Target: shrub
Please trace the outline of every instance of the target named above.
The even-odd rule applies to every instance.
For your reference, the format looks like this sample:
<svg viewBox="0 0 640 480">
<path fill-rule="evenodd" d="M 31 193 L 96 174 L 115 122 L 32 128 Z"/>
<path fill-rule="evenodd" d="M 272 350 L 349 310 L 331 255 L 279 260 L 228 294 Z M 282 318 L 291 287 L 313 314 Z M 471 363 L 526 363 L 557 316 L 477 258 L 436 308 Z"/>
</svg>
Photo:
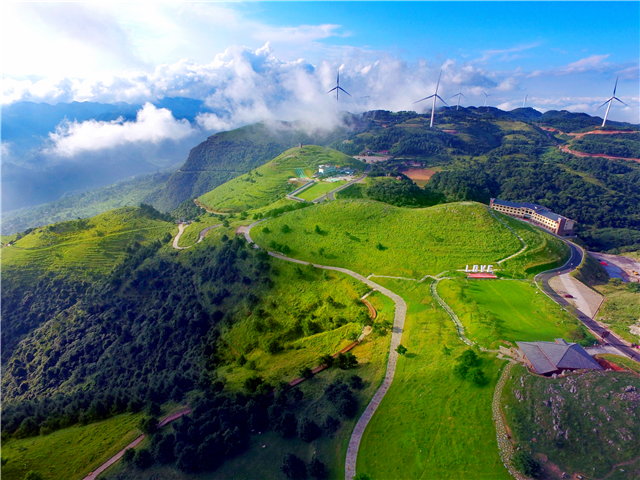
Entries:
<svg viewBox="0 0 640 480">
<path fill-rule="evenodd" d="M 281 470 L 286 477 L 290 479 L 302 479 L 306 478 L 306 467 L 304 461 L 300 459 L 300 458 L 293 454 L 289 453 L 283 457 L 281 468 Z"/>
<path fill-rule="evenodd" d="M 526 475 L 535 478 L 541 478 L 542 474 L 542 469 L 538 461 L 533 458 L 531 454 L 521 449 L 515 452 L 514 459 L 514 466 L 520 471 Z"/>
<path fill-rule="evenodd" d="M 314 458 L 307 467 L 307 474 L 311 477 L 317 478 L 318 479 L 322 479 L 326 478 L 327 474 L 326 469 L 324 464 L 316 458 Z"/>
<path fill-rule="evenodd" d="M 396 348 L 396 352 L 400 355 L 405 355 L 407 352 L 407 348 L 401 344 Z"/>
<path fill-rule="evenodd" d="M 329 368 L 334 364 L 335 358 L 328 354 L 324 354 L 326 355 L 322 355 L 319 359 L 319 364 L 321 365 L 325 365 Z"/>
<path fill-rule="evenodd" d="M 124 452 L 122 456 L 122 461 L 126 464 L 132 463 L 135 457 L 136 453 L 134 449 L 132 448 L 127 448 Z"/>
<path fill-rule="evenodd" d="M 321 431 L 318 425 L 314 421 L 307 418 L 303 418 L 298 424 L 297 433 L 298 433 L 298 437 L 304 441 L 309 442 L 313 441 L 321 435 Z"/>
<path fill-rule="evenodd" d="M 139 423 L 139 427 L 144 433 L 149 434 L 154 433 L 157 429 L 158 421 L 156 417 L 149 416 L 145 416 L 145 417 L 141 419 Z"/>
<path fill-rule="evenodd" d="M 363 388 L 363 381 L 361 377 L 357 375 L 353 374 L 349 379 L 349 383 L 352 389 L 357 390 L 359 390 Z"/>
<path fill-rule="evenodd" d="M 153 462 L 153 458 L 150 451 L 147 449 L 140 449 L 138 452 L 137 450 L 133 463 L 137 469 L 145 469 L 151 466 Z"/>
<path fill-rule="evenodd" d="M 300 374 L 302 378 L 309 379 L 313 377 L 313 373 L 311 368 L 307 367 L 304 367 L 300 369 Z"/>
<path fill-rule="evenodd" d="M 358 363 L 356 357 L 352 353 L 348 352 L 346 353 L 341 353 L 337 356 L 335 364 L 341 369 L 344 370 L 354 368 Z"/>
<path fill-rule="evenodd" d="M 330 415 L 325 419 L 324 424 L 324 430 L 330 435 L 336 432 L 340 425 L 340 421 L 334 417 Z"/>
<path fill-rule="evenodd" d="M 285 224 L 284 223 L 281 227 L 281 232 L 286 234 L 287 233 L 291 232 L 291 227 L 289 225 Z"/>
<path fill-rule="evenodd" d="M 478 368 L 476 368 L 471 371 L 471 379 L 475 384 L 479 386 L 483 386 L 489 383 L 489 380 L 484 373 L 482 369 Z"/>
<path fill-rule="evenodd" d="M 264 383 L 264 380 L 259 376 L 255 375 L 248 378 L 244 381 L 244 386 L 249 392 L 254 393 L 258 388 L 260 386 Z"/>
</svg>

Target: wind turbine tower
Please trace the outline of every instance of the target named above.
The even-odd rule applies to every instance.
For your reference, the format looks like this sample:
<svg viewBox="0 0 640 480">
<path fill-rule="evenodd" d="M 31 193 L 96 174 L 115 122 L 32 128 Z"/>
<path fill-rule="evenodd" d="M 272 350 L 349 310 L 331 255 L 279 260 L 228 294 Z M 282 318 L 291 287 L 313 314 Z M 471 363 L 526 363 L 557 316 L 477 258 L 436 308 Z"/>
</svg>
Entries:
<svg viewBox="0 0 640 480">
<path fill-rule="evenodd" d="M 528 94 L 526 94 L 524 98 L 522 108 L 524 108 L 525 107 L 528 96 Z"/>
<path fill-rule="evenodd" d="M 485 92 L 483 92 L 485 96 L 484 108 L 485 107 L 487 106 L 487 100 L 489 96 L 492 96 L 492 94 L 488 94 Z"/>
<path fill-rule="evenodd" d="M 341 91 L 350 96 L 351 97 L 352 95 L 350 94 L 339 85 L 339 72 L 338 70 L 337 79 L 337 86 L 327 92 L 328 93 L 332 93 L 330 92 L 336 91 L 336 105 L 338 105 L 339 99 L 339 92 Z"/>
<path fill-rule="evenodd" d="M 617 87 L 618 78 L 617 76 L 614 88 L 612 97 L 611 97 L 601 105 L 597 108 L 600 108 L 606 104 L 608 104 L 605 115 L 603 120 L 602 127 L 604 127 L 607 120 L 607 117 L 613 100 L 617 100 L 618 101 L 626 106 L 628 106 L 628 105 L 615 96 Z"/>
<path fill-rule="evenodd" d="M 461 87 L 460 85 L 460 90 L 458 94 L 453 95 L 451 98 L 458 97 L 457 99 L 457 103 L 456 110 L 460 109 L 459 108 L 460 101 L 460 97 L 464 97 L 466 100 L 466 96 L 464 96 L 461 92 Z"/>
<path fill-rule="evenodd" d="M 436 103 L 436 99 L 440 99 L 444 104 L 448 106 L 448 105 L 438 94 L 439 83 L 441 78 L 442 70 L 441 70 L 437 84 L 435 93 L 432 95 L 419 100 L 413 103 L 415 104 L 428 99 L 433 98 L 432 110 L 431 115 L 430 127 L 433 127 L 434 121 L 435 109 Z"/>
</svg>

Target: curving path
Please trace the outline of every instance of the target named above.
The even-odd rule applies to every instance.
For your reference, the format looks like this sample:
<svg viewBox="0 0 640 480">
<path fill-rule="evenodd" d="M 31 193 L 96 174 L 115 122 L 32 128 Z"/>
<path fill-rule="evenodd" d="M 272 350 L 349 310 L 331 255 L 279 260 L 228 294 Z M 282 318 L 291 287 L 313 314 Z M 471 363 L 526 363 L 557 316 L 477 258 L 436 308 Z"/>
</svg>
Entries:
<svg viewBox="0 0 640 480">
<path fill-rule="evenodd" d="M 509 226 L 509 225 L 496 215 L 490 207 L 488 207 L 488 212 L 497 220 L 501 223 L 507 228 L 520 240 L 523 245 L 523 248 L 514 254 L 496 262 L 498 265 L 523 253 L 528 247 L 528 246 L 522 237 Z"/>
<path fill-rule="evenodd" d="M 196 244 L 185 247 L 180 247 L 178 244 L 180 238 L 184 232 L 184 231 L 189 224 L 184 224 L 180 223 L 179 226 L 179 231 L 173 241 L 173 249 L 183 250 L 188 249 L 194 246 Z M 200 232 L 199 237 L 196 243 L 200 243 L 204 240 L 206 233 L 215 228 L 222 226 L 222 224 L 217 224 L 208 227 L 204 229 Z"/>
<path fill-rule="evenodd" d="M 392 383 L 395 372 L 398 356 L 396 348 L 400 345 L 407 311 L 407 305 L 403 298 L 386 288 L 355 272 L 344 268 L 315 264 L 311 263 L 316 268 L 341 272 L 352 277 L 393 300 L 396 306 L 388 361 L 386 374 L 382 384 L 378 389 L 360 417 L 353 431 L 349 443 L 345 463 L 345 480 L 352 480 L 356 472 L 357 455 L 363 434 L 368 424 Z M 243 234 L 248 243 L 253 244 L 255 249 L 259 248 L 252 240 L 250 236 L 251 229 L 261 221 L 257 221 L 246 227 L 239 227 L 236 233 Z M 270 256 L 298 264 L 309 265 L 310 263 L 276 253 L 267 251 Z"/>
</svg>

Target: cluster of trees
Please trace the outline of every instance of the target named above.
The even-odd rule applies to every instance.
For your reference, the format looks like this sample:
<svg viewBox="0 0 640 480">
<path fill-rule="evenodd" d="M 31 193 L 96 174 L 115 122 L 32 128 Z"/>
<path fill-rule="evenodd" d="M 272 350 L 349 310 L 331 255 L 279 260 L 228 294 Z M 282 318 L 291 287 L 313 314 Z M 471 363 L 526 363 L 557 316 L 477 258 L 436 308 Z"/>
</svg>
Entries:
<svg viewBox="0 0 640 480">
<path fill-rule="evenodd" d="M 347 380 L 351 387 L 342 381 L 337 381 L 328 386 L 325 392 L 326 401 L 334 405 L 338 417 L 328 414 L 320 425 L 312 418 L 298 414 L 303 396 L 302 391 L 284 384 L 279 385 L 275 391 L 270 386 L 248 394 L 230 394 L 223 391 L 224 385 L 218 381 L 205 388 L 203 394 L 192 402 L 192 413 L 174 422 L 171 430 L 157 431 L 153 428 L 146 429 L 146 425 L 155 425 L 158 421 L 152 416 L 145 418 L 145 429 L 151 436 L 149 447 L 125 452 L 123 459 L 132 469 L 145 469 L 155 463 L 163 464 L 174 463 L 178 469 L 186 472 L 213 471 L 226 460 L 248 449 L 250 436 L 269 430 L 274 431 L 284 438 L 298 438 L 305 442 L 311 442 L 324 435 L 333 435 L 340 425 L 340 417 L 353 418 L 359 406 L 352 389 L 362 389 L 362 379 L 355 374 Z M 312 460 L 308 465 L 294 455 L 287 455 L 283 461 L 282 471 L 289 478 L 323 478 L 327 475 L 324 465 L 319 459 Z"/>
<path fill-rule="evenodd" d="M 171 399 L 178 401 L 199 382 L 208 369 L 214 369 L 218 362 L 217 351 L 218 326 L 231 320 L 228 312 L 239 305 L 256 303 L 261 294 L 269 289 L 268 258 L 247 248 L 244 240 L 235 237 L 217 248 L 199 249 L 177 258 L 174 253 L 161 251 L 159 242 L 143 246 L 133 245 L 128 249 L 126 258 L 108 277 L 91 282 L 71 283 L 45 276 L 27 288 L 3 289 L 3 334 L 9 332 L 13 335 L 31 332 L 31 341 L 14 346 L 11 360 L 5 363 L 3 375 L 3 432 L 16 433 L 26 418 L 31 416 L 37 427 L 30 420 L 22 432 L 38 433 L 41 428 L 54 428 L 85 419 L 92 421 L 127 409 L 129 402 L 122 402 L 122 398 L 161 402 Z M 36 396 L 46 402 L 43 406 L 51 415 L 40 414 L 34 404 L 23 401 Z M 45 321 L 48 326 L 33 331 Z M 86 397 L 75 397 L 82 391 L 86 391 Z"/>
<path fill-rule="evenodd" d="M 576 140 L 572 142 L 571 148 L 578 151 L 595 154 L 604 154 L 629 158 L 640 158 L 640 134 L 620 134 L 618 135 L 588 135 Z"/>
<path fill-rule="evenodd" d="M 416 185 L 407 177 L 399 173 L 400 181 L 396 178 L 383 178 L 385 177 L 371 179 L 370 183 L 364 191 L 364 197 L 398 206 L 409 207 L 423 207 L 437 204 L 443 200 L 442 195 L 434 192 L 431 188 L 421 188 Z"/>
</svg>

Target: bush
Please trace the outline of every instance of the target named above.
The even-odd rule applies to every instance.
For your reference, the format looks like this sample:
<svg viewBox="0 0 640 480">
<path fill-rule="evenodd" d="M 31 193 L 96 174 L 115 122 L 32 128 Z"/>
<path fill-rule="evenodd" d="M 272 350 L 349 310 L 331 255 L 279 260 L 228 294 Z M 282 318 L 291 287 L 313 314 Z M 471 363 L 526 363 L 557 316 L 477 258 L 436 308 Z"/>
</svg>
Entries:
<svg viewBox="0 0 640 480">
<path fill-rule="evenodd" d="M 325 365 L 329 368 L 334 364 L 335 358 L 328 354 L 324 354 L 326 355 L 322 355 L 319 359 L 319 365 Z"/>
<path fill-rule="evenodd" d="M 286 477 L 290 479 L 302 479 L 306 478 L 306 467 L 304 461 L 295 455 L 290 453 L 284 456 L 282 461 L 281 470 Z"/>
<path fill-rule="evenodd" d="M 310 379 L 313 377 L 313 373 L 311 368 L 307 367 L 304 367 L 300 369 L 300 373 L 301 377 L 306 379 Z"/>
<path fill-rule="evenodd" d="M 244 381 L 244 386 L 249 392 L 254 393 L 258 388 L 258 387 L 264 383 L 264 380 L 259 376 L 255 375 L 248 378 Z"/>
<path fill-rule="evenodd" d="M 156 417 L 146 416 L 140 420 L 139 424 L 139 428 L 146 434 L 150 434 L 154 433 L 157 429 L 158 421 Z"/>
<path fill-rule="evenodd" d="M 306 442 L 310 442 L 314 440 L 320 436 L 322 432 L 317 424 L 312 420 L 305 418 L 298 423 L 297 433 L 299 438 Z"/>
<path fill-rule="evenodd" d="M 362 389 L 364 385 L 363 382 L 362 378 L 360 376 L 353 374 L 349 379 L 349 383 L 352 389 L 357 390 L 358 390 Z"/>
<path fill-rule="evenodd" d="M 127 448 L 124 452 L 122 456 L 122 461 L 126 464 L 128 464 L 132 463 L 135 457 L 136 453 L 134 449 L 132 448 Z"/>
<path fill-rule="evenodd" d="M 325 419 L 324 424 L 324 430 L 330 435 L 336 432 L 337 430 L 340 426 L 340 421 L 334 417 L 330 415 Z"/>
<path fill-rule="evenodd" d="M 153 462 L 153 458 L 150 451 L 147 449 L 140 449 L 138 452 L 137 450 L 133 463 L 137 469 L 145 469 L 151 466 Z"/>
<path fill-rule="evenodd" d="M 482 369 L 478 368 L 471 370 L 471 379 L 475 384 L 479 386 L 483 386 L 489 383 L 489 380 L 484 373 Z"/>
<path fill-rule="evenodd" d="M 326 469 L 324 464 L 316 458 L 314 458 L 307 467 L 307 474 L 311 477 L 317 478 L 318 479 L 322 479 L 326 478 L 327 474 Z"/>
<path fill-rule="evenodd" d="M 468 349 L 458 358 L 458 362 L 454 369 L 454 373 L 458 376 L 464 379 L 468 377 L 469 370 L 480 365 L 480 359 L 477 355 L 473 350 Z"/>
<path fill-rule="evenodd" d="M 340 353 L 337 357 L 335 363 L 339 368 L 344 370 L 354 368 L 358 363 L 356 357 L 352 353 L 348 352 L 346 353 Z"/>
<path fill-rule="evenodd" d="M 396 348 L 396 352 L 400 355 L 405 355 L 407 352 L 407 348 L 401 344 Z"/>
</svg>

